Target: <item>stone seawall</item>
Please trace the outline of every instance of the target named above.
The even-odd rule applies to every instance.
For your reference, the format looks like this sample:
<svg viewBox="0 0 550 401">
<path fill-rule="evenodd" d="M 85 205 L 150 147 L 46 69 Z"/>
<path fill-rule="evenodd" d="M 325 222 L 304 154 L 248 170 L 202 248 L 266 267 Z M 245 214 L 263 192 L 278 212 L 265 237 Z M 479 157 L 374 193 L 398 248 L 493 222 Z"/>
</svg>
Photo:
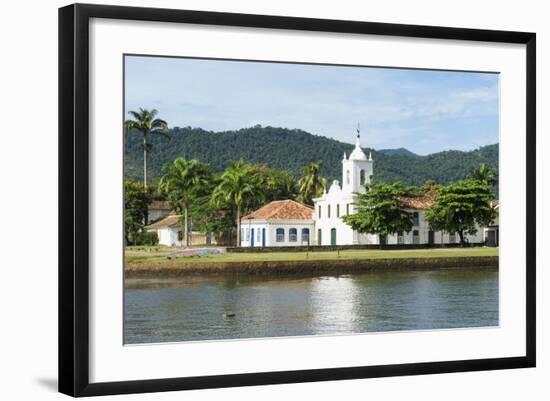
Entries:
<svg viewBox="0 0 550 401">
<path fill-rule="evenodd" d="M 464 246 L 458 243 L 454 244 L 445 244 L 444 246 L 439 244 L 392 244 L 382 245 L 372 244 L 350 245 L 325 245 L 319 246 L 315 245 L 307 246 L 282 246 L 260 247 L 227 247 L 225 252 L 232 253 L 257 253 L 280 252 L 332 252 L 340 250 L 408 250 L 431 249 L 462 248 L 481 247 L 486 245 L 483 243 L 470 243 Z"/>
<path fill-rule="evenodd" d="M 177 261 L 177 263 L 165 264 L 130 265 L 125 268 L 125 277 L 166 277 L 205 274 L 229 274 L 236 273 L 258 275 L 262 274 L 281 275 L 299 274 L 318 275 L 332 274 L 332 275 L 358 273 L 376 270 L 431 270 L 464 268 L 489 269 L 498 270 L 498 256 L 478 256 L 475 257 L 408 258 L 358 259 L 326 260 L 274 261 L 234 262 L 195 262 Z"/>
</svg>

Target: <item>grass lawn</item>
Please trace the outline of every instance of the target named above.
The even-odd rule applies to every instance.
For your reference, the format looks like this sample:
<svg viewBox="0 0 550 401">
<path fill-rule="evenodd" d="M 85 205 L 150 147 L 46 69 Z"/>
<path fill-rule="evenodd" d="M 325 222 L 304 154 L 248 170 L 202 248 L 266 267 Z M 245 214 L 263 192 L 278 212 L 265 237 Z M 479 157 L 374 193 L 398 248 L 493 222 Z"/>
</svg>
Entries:
<svg viewBox="0 0 550 401">
<path fill-rule="evenodd" d="M 329 252 L 277 252 L 255 253 L 228 253 L 217 255 L 191 256 L 166 258 L 173 253 L 183 248 L 177 248 L 161 246 L 149 247 L 139 246 L 141 247 L 127 247 L 125 254 L 126 263 L 130 265 L 145 265 L 149 263 L 156 264 L 177 265 L 178 262 L 193 263 L 240 262 L 269 261 L 321 260 L 352 259 L 375 259 L 398 258 L 430 258 L 453 257 L 498 256 L 498 248 L 463 248 L 404 250 L 348 250 Z"/>
</svg>

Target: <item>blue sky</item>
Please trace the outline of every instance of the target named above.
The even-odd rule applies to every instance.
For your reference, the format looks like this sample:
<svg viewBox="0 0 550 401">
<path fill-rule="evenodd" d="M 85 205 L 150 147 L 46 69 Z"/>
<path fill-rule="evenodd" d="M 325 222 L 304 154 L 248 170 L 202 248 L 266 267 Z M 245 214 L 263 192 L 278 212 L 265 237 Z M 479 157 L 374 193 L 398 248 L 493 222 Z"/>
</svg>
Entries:
<svg viewBox="0 0 550 401">
<path fill-rule="evenodd" d="M 126 89 L 125 108 L 130 111 L 141 107 L 159 109 L 159 117 L 166 119 L 170 126 L 191 126 L 216 131 L 239 129 L 256 125 L 295 128 L 354 144 L 356 123 L 361 123 L 362 146 L 378 149 L 403 147 L 419 154 L 427 154 L 449 149 L 468 150 L 498 142 L 498 105 L 499 91 L 497 74 L 331 66 L 173 58 L 126 56 Z"/>
</svg>

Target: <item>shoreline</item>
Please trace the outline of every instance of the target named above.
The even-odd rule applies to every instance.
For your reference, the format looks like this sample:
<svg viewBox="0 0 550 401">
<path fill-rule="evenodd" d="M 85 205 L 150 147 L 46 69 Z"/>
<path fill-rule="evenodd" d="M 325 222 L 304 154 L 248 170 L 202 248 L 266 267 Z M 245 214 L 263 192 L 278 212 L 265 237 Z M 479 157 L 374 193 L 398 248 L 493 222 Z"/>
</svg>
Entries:
<svg viewBox="0 0 550 401">
<path fill-rule="evenodd" d="M 158 277 L 173 277 L 202 274 L 232 274 L 237 273 L 255 275 L 269 274 L 276 275 L 309 274 L 347 274 L 386 270 L 391 271 L 456 269 L 463 268 L 467 269 L 498 270 L 499 256 L 457 256 L 455 257 L 427 257 L 405 258 L 390 258 L 323 260 L 265 261 L 235 261 L 201 262 L 178 261 L 169 264 L 160 262 L 141 263 L 137 264 L 127 263 L 124 269 L 125 278 Z"/>
</svg>

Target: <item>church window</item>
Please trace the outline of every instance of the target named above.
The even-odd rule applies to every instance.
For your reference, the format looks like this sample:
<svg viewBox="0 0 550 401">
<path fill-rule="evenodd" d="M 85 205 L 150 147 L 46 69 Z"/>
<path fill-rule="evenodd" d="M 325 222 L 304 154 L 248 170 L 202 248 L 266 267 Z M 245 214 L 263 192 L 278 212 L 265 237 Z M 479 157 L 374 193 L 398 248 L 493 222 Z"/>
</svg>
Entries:
<svg viewBox="0 0 550 401">
<path fill-rule="evenodd" d="M 346 204 L 346 215 L 349 215 L 350 213 L 350 207 L 349 209 L 350 204 L 348 204 L 350 203 Z"/>
<path fill-rule="evenodd" d="M 340 206 L 341 205 L 337 204 L 336 209 L 336 214 L 337 216 L 335 217 L 340 217 Z"/>
<path fill-rule="evenodd" d="M 418 226 L 419 224 L 419 213 L 417 212 L 413 212 L 412 214 L 412 218 L 413 224 L 414 226 Z"/>
<path fill-rule="evenodd" d="M 360 185 L 364 185 L 365 183 L 365 170 L 361 169 L 363 170 L 360 170 Z"/>
<path fill-rule="evenodd" d="M 350 182 L 350 170 L 347 170 L 346 173 L 346 184 L 348 184 L 349 186 Z"/>
<path fill-rule="evenodd" d="M 289 242 L 297 242 L 297 229 L 295 228 L 291 228 L 289 231 Z"/>
<path fill-rule="evenodd" d="M 321 219 L 322 215 L 322 210 L 321 205 L 319 205 L 318 210 L 318 218 Z"/>
<path fill-rule="evenodd" d="M 284 229 L 282 228 L 277 228 L 276 231 L 276 242 L 284 242 Z"/>
<path fill-rule="evenodd" d="M 302 241 L 309 244 L 309 239 L 310 233 L 309 228 L 303 228 L 301 233 Z"/>
<path fill-rule="evenodd" d="M 327 208 L 327 217 L 330 218 L 331 216 L 331 205 L 328 205 Z"/>
</svg>

